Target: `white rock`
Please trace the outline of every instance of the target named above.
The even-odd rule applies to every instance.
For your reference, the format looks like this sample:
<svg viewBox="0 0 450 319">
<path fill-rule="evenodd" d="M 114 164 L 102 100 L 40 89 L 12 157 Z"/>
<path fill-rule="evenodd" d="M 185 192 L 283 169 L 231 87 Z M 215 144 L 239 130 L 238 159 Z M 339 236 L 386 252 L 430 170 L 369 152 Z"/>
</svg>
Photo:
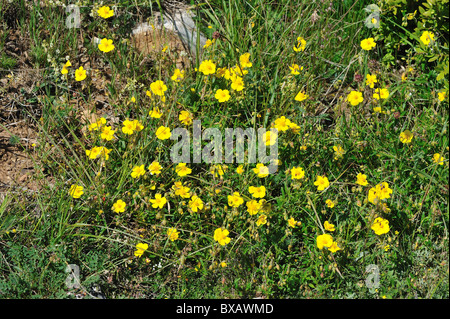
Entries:
<svg viewBox="0 0 450 319">
<path fill-rule="evenodd" d="M 162 16 L 162 18 L 160 13 L 154 13 L 154 28 L 161 29 L 163 28 L 177 34 L 184 44 L 195 57 L 197 50 L 197 32 L 195 23 L 192 18 L 194 16 L 187 9 L 178 9 L 173 12 L 165 12 Z M 144 32 L 152 31 L 152 25 L 147 22 L 138 25 L 132 30 L 133 36 Z M 200 34 L 199 36 L 200 46 L 200 50 L 203 49 L 207 39 L 204 35 Z"/>
</svg>

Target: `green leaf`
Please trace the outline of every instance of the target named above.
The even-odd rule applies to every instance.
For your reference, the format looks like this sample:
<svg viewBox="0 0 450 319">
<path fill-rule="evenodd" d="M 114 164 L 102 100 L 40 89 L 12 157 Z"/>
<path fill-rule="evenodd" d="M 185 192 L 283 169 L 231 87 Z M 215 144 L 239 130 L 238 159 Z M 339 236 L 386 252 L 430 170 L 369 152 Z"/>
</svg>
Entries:
<svg viewBox="0 0 450 319">
<path fill-rule="evenodd" d="M 419 53 L 425 53 L 425 51 L 420 48 L 416 48 L 416 52 Z"/>
<path fill-rule="evenodd" d="M 440 56 L 436 55 L 434 56 L 428 60 L 428 62 L 432 62 L 438 59 L 439 57 Z"/>
<path fill-rule="evenodd" d="M 445 79 L 445 72 L 443 71 L 441 72 L 440 72 L 436 78 L 437 81 L 439 81 L 443 79 L 444 77 Z"/>
</svg>

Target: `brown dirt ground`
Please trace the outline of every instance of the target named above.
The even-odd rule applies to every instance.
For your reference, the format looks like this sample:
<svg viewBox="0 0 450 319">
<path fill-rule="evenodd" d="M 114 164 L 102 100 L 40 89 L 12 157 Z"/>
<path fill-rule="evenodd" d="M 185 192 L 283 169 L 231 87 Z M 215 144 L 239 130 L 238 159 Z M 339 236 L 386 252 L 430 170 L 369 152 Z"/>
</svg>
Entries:
<svg viewBox="0 0 450 319">
<path fill-rule="evenodd" d="M 41 97 L 39 90 L 34 90 L 37 84 L 42 81 L 40 70 L 33 69 L 31 58 L 31 40 L 24 35 L 16 28 L 10 28 L 7 32 L 4 50 L 5 54 L 18 60 L 16 66 L 11 70 L 0 69 L 0 193 L 12 190 L 25 190 L 38 191 L 41 183 L 32 177 L 36 174 L 35 168 L 40 159 L 32 156 L 38 152 L 32 144 L 38 144 L 39 130 L 36 123 L 42 115 L 42 109 L 39 101 Z M 93 88 L 90 102 L 85 103 L 76 92 L 70 101 L 77 104 L 76 110 L 77 116 L 82 122 L 89 123 L 102 116 L 113 122 L 118 120 L 112 116 L 111 105 L 105 87 L 110 81 L 111 74 L 103 74 L 94 71 L 92 77 Z M 155 59 L 155 55 L 161 52 L 162 47 L 167 46 L 168 50 L 180 69 L 185 69 L 189 64 L 189 60 L 179 54 L 184 48 L 180 39 L 169 32 L 162 32 L 156 30 L 152 32 L 147 32 L 132 36 L 131 41 L 139 53 L 143 54 L 143 62 Z M 93 62 L 91 66 L 82 51 L 80 55 L 86 68 L 103 69 L 103 66 Z M 122 82 L 125 86 L 125 79 L 116 78 L 116 85 Z M 28 102 L 30 98 L 34 98 L 34 102 Z M 81 130 L 85 131 L 86 127 Z"/>
<path fill-rule="evenodd" d="M 32 91 L 39 78 L 38 72 L 31 70 L 31 62 L 29 57 L 30 41 L 23 37 L 18 30 L 11 29 L 7 31 L 4 49 L 5 54 L 16 59 L 18 63 L 13 70 L 0 70 L 0 191 L 14 190 L 18 187 L 22 190 L 38 190 L 38 185 L 30 178 L 34 172 L 34 164 L 31 156 L 33 149 L 32 144 L 36 142 L 37 132 L 35 128 L 32 124 L 32 118 L 36 108 L 28 103 L 26 99 L 32 95 Z"/>
</svg>

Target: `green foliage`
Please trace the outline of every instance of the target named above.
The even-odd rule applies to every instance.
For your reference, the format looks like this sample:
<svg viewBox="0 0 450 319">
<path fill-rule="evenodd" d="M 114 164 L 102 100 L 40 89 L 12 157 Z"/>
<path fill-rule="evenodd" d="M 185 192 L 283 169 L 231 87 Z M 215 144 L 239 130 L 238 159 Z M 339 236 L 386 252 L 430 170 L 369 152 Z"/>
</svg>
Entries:
<svg viewBox="0 0 450 319">
<path fill-rule="evenodd" d="M 38 175 L 48 179 L 37 193 L 8 196 L 0 207 L 1 226 L 0 291 L 3 297 L 36 298 L 69 298 L 80 291 L 88 298 L 90 285 L 100 285 L 107 298 L 253 298 L 257 296 L 284 298 L 448 298 L 448 85 L 439 75 L 448 56 L 443 9 L 448 3 L 414 3 L 412 9 L 403 1 L 381 1 L 380 29 L 374 21 L 367 22 L 369 1 L 216 1 L 198 4 L 196 22 L 213 44 L 191 63 L 180 82 L 170 80 L 177 65 L 170 49 L 162 49 L 153 57 L 140 56 L 129 43 L 129 27 L 158 7 L 140 8 L 130 1 L 118 6 L 113 17 L 103 20 L 89 7 L 83 8 L 83 23 L 79 31 L 64 29 L 64 11 L 34 5 L 25 26 L 31 36 L 34 67 L 45 68 L 38 95 L 43 115 L 36 124 L 41 132 L 34 153 Z M 180 111 L 187 111 L 206 128 L 256 128 L 274 126 L 283 117 L 290 120 L 289 129 L 278 134 L 278 172 L 262 178 L 254 174 L 255 163 L 242 165 L 243 172 L 237 173 L 238 163 L 225 163 L 222 174 L 210 163 L 188 163 L 191 174 L 179 177 L 169 155 L 175 140 L 159 140 L 155 133 L 160 126 L 189 128 L 179 119 Z M 246 87 L 241 91 L 230 88 L 230 80 L 217 74 L 239 64 L 243 53 L 249 53 L 252 65 L 242 77 Z M 256 215 L 248 213 L 246 203 L 252 199 L 249 186 L 265 186 L 267 192 Z M 79 265 L 81 285 L 78 292 L 65 286 L 67 264 Z M 379 202 L 370 200 L 369 193 L 384 182 L 393 193 Z M 341 250 L 319 249 L 316 238 L 325 233 L 330 235 Z M 103 139 L 97 121 L 101 116 L 115 131 L 113 140 Z M 371 225 L 377 216 L 389 221 L 390 230 L 378 236 Z M 93 37 L 114 39 L 114 51 L 100 52 Z M 148 90 L 156 79 L 168 85 L 164 100 Z M 369 265 L 374 265 L 381 276 L 378 288 L 367 284 Z M 121 130 L 126 120 L 136 120 L 144 127 L 129 136 Z M 195 70 L 206 59 L 216 63 L 216 73 L 210 76 Z M 362 50 L 359 42 L 374 33 L 378 47 L 370 52 Z M 229 229 L 230 242 L 223 246 L 213 238 L 217 228 Z M 363 102 L 353 107 L 346 99 L 351 90 L 363 94 Z M 183 198 L 174 191 L 175 181 L 189 187 L 190 198 Z M 227 197 L 238 191 L 244 202 L 240 207 L 231 207 Z M 218 89 L 230 90 L 231 100 L 221 103 L 214 96 Z M 427 46 L 420 39 L 423 31 L 434 31 L 436 40 Z M 331 184 L 322 192 L 314 183 L 318 176 L 326 176 Z M 88 68 L 87 79 L 75 81 L 74 71 L 81 66 Z M 204 207 L 195 212 L 189 202 L 194 194 L 203 200 Z M 388 88 L 389 98 L 377 100 L 373 95 L 378 88 Z M 109 149 L 108 157 L 89 155 L 96 146 Z M 306 175 L 297 181 L 291 177 L 293 167 L 302 167 Z M 157 193 L 168 201 L 161 209 L 151 204 Z M 374 89 L 365 84 L 366 74 L 375 74 L 378 80 Z M 408 129 L 414 134 L 411 143 L 402 143 L 399 136 Z M 143 176 L 132 178 L 132 169 L 143 164 L 147 172 Z M 74 184 L 84 186 L 80 198 L 69 196 Z M 120 199 L 127 204 L 124 212 L 116 213 L 112 206 Z M 300 36 L 306 40 L 305 51 L 292 50 Z M 150 173 L 148 167 L 155 160 L 162 165 L 161 173 Z M 367 176 L 368 185 L 355 183 L 359 172 Z M 67 75 L 60 74 L 68 56 L 72 64 Z M 180 237 L 170 240 L 167 229 L 176 228 Z M 301 102 L 294 99 L 300 90 L 309 96 Z M 294 63 L 304 68 L 297 75 L 290 71 Z M 149 116 L 156 107 L 162 113 L 160 118 Z M 436 153 L 443 155 L 442 166 L 433 159 Z M 137 244 L 149 245 L 140 256 Z M 404 72 L 397 69 L 397 60 L 403 61 Z M 325 229 L 325 222 L 333 224 L 336 229 Z"/>
<path fill-rule="evenodd" d="M 64 270 L 66 266 L 62 260 L 63 256 L 61 247 L 49 247 L 45 248 L 39 247 L 27 247 L 9 240 L 2 252 L 3 257 L 0 266 L 2 270 L 0 280 L 0 294 L 1 298 L 64 298 L 66 294 L 64 285 L 64 281 L 67 275 Z"/>
<path fill-rule="evenodd" d="M 17 61 L 15 58 L 8 56 L 4 53 L 2 53 L 2 54 L 0 57 L 0 68 L 5 69 L 12 69 L 16 66 L 17 62 Z"/>
<path fill-rule="evenodd" d="M 442 82 L 441 87 L 448 89 L 448 69 L 449 31 L 448 27 L 449 23 L 449 0 L 430 0 L 426 1 L 420 0 L 411 1 L 401 0 L 383 0 L 378 2 L 381 9 L 381 18 L 380 28 L 374 29 L 375 39 L 383 42 L 383 46 L 384 54 L 383 61 L 391 66 L 395 66 L 399 60 L 403 60 L 406 65 L 415 65 L 423 69 L 424 73 L 434 71 L 434 77 L 436 81 Z M 434 40 L 430 44 L 426 44 L 420 39 L 425 31 L 434 33 Z"/>
</svg>

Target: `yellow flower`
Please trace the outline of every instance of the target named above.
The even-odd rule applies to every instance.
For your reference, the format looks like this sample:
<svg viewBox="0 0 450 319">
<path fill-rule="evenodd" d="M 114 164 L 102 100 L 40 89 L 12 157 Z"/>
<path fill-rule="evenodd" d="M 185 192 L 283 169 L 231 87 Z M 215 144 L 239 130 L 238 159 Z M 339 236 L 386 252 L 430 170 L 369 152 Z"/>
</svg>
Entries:
<svg viewBox="0 0 450 319">
<path fill-rule="evenodd" d="M 179 189 L 176 192 L 175 190 L 175 194 L 183 198 L 189 198 L 191 195 L 189 191 L 191 189 L 188 187 L 183 186 L 183 187 Z"/>
<path fill-rule="evenodd" d="M 305 174 L 304 170 L 300 167 L 293 167 L 290 172 L 291 174 L 291 179 L 302 179 L 305 175 Z"/>
<path fill-rule="evenodd" d="M 162 116 L 162 112 L 160 112 L 159 108 L 153 108 L 149 113 L 150 117 L 155 118 L 160 118 Z"/>
<path fill-rule="evenodd" d="M 378 100 L 381 98 L 381 99 L 385 99 L 389 97 L 389 93 L 388 89 L 384 88 L 383 89 L 377 88 L 374 92 L 373 97 Z"/>
<path fill-rule="evenodd" d="M 326 222 L 325 220 L 324 225 L 325 230 L 332 232 L 336 231 L 335 230 L 335 225 L 330 223 L 327 220 Z"/>
<path fill-rule="evenodd" d="M 110 141 L 112 140 L 116 131 L 117 130 L 112 130 L 111 126 L 106 126 L 101 128 L 101 133 L 100 137 L 105 140 Z"/>
<path fill-rule="evenodd" d="M 126 120 L 123 123 L 122 132 L 125 134 L 129 135 L 133 134 L 136 127 L 134 121 Z"/>
<path fill-rule="evenodd" d="M 112 51 L 115 47 L 113 44 L 113 40 L 111 39 L 103 38 L 100 42 L 98 46 L 99 50 L 106 53 Z"/>
<path fill-rule="evenodd" d="M 166 203 L 167 203 L 167 199 L 160 194 L 158 192 L 156 195 L 155 193 L 155 197 L 156 198 L 148 200 L 152 203 L 152 207 L 155 208 L 163 208 Z"/>
<path fill-rule="evenodd" d="M 325 247 L 329 248 L 330 247 L 331 247 L 333 243 L 333 239 L 331 235 L 327 234 L 322 234 L 317 237 L 316 240 L 317 247 L 321 250 Z"/>
<path fill-rule="evenodd" d="M 97 12 L 99 16 L 105 19 L 106 19 L 113 16 L 114 15 L 114 11 L 107 6 L 101 6 L 103 7 L 99 8 Z"/>
<path fill-rule="evenodd" d="M 192 171 L 188 166 L 187 168 L 186 163 L 178 163 L 178 164 L 175 169 L 176 173 L 181 177 L 185 176 L 191 173 Z"/>
<path fill-rule="evenodd" d="M 366 82 L 365 82 L 370 88 L 374 88 L 375 83 L 377 83 L 377 79 L 376 74 L 370 75 L 372 74 L 367 74 L 366 77 Z"/>
<path fill-rule="evenodd" d="M 227 80 L 231 80 L 232 77 L 234 73 L 232 68 L 221 68 L 224 70 L 220 72 L 224 74 L 221 76 Z"/>
<path fill-rule="evenodd" d="M 158 161 L 153 161 L 148 167 L 148 169 L 151 175 L 156 174 L 154 175 L 159 175 L 161 172 L 162 167 Z"/>
<path fill-rule="evenodd" d="M 213 165 L 210 170 L 211 174 L 215 177 L 223 176 L 225 171 L 226 171 L 228 167 L 227 165 L 223 165 L 217 164 L 218 165 Z"/>
<path fill-rule="evenodd" d="M 226 262 L 222 262 L 221 261 L 220 266 L 223 268 L 227 267 L 227 263 Z"/>
<path fill-rule="evenodd" d="M 390 198 L 390 194 L 394 193 L 393 192 L 391 188 L 389 188 L 389 186 L 387 182 L 383 182 L 375 186 L 376 193 L 379 199 L 382 200 L 389 198 Z"/>
<path fill-rule="evenodd" d="M 263 214 L 259 216 L 256 222 L 256 225 L 259 226 L 263 225 L 267 223 L 267 216 L 264 214 Z"/>
<path fill-rule="evenodd" d="M 92 123 L 91 124 L 89 128 L 90 131 L 95 130 L 95 131 L 101 128 L 105 125 L 107 121 L 106 120 L 104 117 L 102 117 L 98 119 L 94 122 Z"/>
<path fill-rule="evenodd" d="M 190 192 L 189 194 L 190 188 L 183 185 L 182 182 L 178 181 L 177 183 L 176 181 L 172 187 L 172 188 L 175 192 L 175 195 L 180 196 L 183 198 L 189 198 L 190 196 Z"/>
<path fill-rule="evenodd" d="M 325 202 L 327 206 L 327 207 L 332 208 L 335 206 L 334 200 L 333 202 L 331 199 L 327 199 Z"/>
<path fill-rule="evenodd" d="M 252 186 L 250 186 L 249 189 L 249 193 L 255 198 L 261 198 L 265 197 L 266 193 L 266 189 L 265 186 L 256 187 Z"/>
<path fill-rule="evenodd" d="M 282 117 L 276 119 L 274 122 L 274 127 L 279 131 L 285 131 L 289 129 L 291 124 L 291 121 L 284 116 L 280 116 Z"/>
<path fill-rule="evenodd" d="M 268 131 L 263 134 L 263 140 L 265 145 L 267 146 L 274 145 L 277 140 L 278 135 L 276 132 Z"/>
<path fill-rule="evenodd" d="M 230 95 L 228 90 L 226 90 L 218 89 L 215 94 L 215 97 L 220 103 L 228 101 L 230 99 Z"/>
<path fill-rule="evenodd" d="M 401 81 L 404 82 L 407 80 L 407 76 L 406 72 L 405 72 L 401 74 Z"/>
<path fill-rule="evenodd" d="M 216 72 L 216 76 L 219 78 L 221 77 L 225 77 L 226 71 L 227 73 L 227 68 L 223 67 L 224 68 L 217 68 Z M 228 76 L 227 80 L 228 80 L 231 78 Z M 228 75 L 230 75 L 229 72 L 228 70 Z"/>
<path fill-rule="evenodd" d="M 204 60 L 206 61 L 202 61 L 199 67 L 198 71 L 203 73 L 205 75 L 214 74 L 216 70 L 216 66 L 213 62 L 212 60 Z"/>
<path fill-rule="evenodd" d="M 401 131 L 399 138 L 402 143 L 405 144 L 411 143 L 412 140 L 414 135 L 413 134 L 411 131 L 407 130 L 406 130 L 402 132 Z"/>
<path fill-rule="evenodd" d="M 302 91 L 301 91 L 295 96 L 295 100 L 297 101 L 301 101 L 300 102 L 305 100 L 310 96 L 308 95 Z"/>
<path fill-rule="evenodd" d="M 89 158 L 90 159 L 95 159 L 99 157 L 100 155 L 101 150 L 100 147 L 95 147 L 90 150 L 86 150 L 86 154 Z"/>
<path fill-rule="evenodd" d="M 234 76 L 233 78 L 232 76 L 232 81 L 231 88 L 236 91 L 242 91 L 244 88 L 244 82 L 242 78 L 243 77 L 238 76 Z"/>
<path fill-rule="evenodd" d="M 444 163 L 444 159 L 439 153 L 435 153 L 433 156 L 433 162 L 439 164 L 439 165 L 443 165 Z"/>
<path fill-rule="evenodd" d="M 136 252 L 135 250 L 134 254 L 136 257 L 141 257 L 148 248 L 148 244 L 142 243 L 138 243 L 136 246 Z"/>
<path fill-rule="evenodd" d="M 171 132 L 169 127 L 161 126 L 157 129 L 156 133 L 157 138 L 161 140 L 169 139 L 171 136 Z"/>
<path fill-rule="evenodd" d="M 218 242 L 219 244 L 223 246 L 229 243 L 231 239 L 228 237 L 229 233 L 229 232 L 227 229 L 217 228 L 214 233 L 214 240 Z"/>
<path fill-rule="evenodd" d="M 235 65 L 235 66 L 231 68 L 228 79 L 231 79 L 232 81 L 232 78 L 238 76 L 242 76 L 248 74 L 248 70 L 245 69 L 240 67 L 237 65 Z"/>
<path fill-rule="evenodd" d="M 438 93 L 438 97 L 439 101 L 442 101 L 440 102 L 444 101 L 447 95 L 446 91 L 442 91 Z"/>
<path fill-rule="evenodd" d="M 434 32 L 424 31 L 421 36 L 420 39 L 421 42 L 427 46 L 431 43 L 429 42 L 434 42 Z"/>
<path fill-rule="evenodd" d="M 390 213 L 391 211 L 391 210 L 387 205 L 386 203 L 381 203 L 380 207 L 383 212 L 386 213 Z"/>
<path fill-rule="evenodd" d="M 124 212 L 126 207 L 126 203 L 123 201 L 119 199 L 113 205 L 112 210 L 117 213 Z"/>
<path fill-rule="evenodd" d="M 298 37 L 297 40 L 297 45 L 293 47 L 293 50 L 296 52 L 304 51 L 306 46 L 306 42 L 304 38 L 302 37 Z"/>
<path fill-rule="evenodd" d="M 134 130 L 139 132 L 139 131 L 143 130 L 144 126 L 137 120 L 134 120 L 133 123 L 135 127 L 135 129 Z"/>
<path fill-rule="evenodd" d="M 87 155 L 89 159 L 95 159 L 99 157 L 100 155 L 100 147 L 95 147 L 90 150 L 86 150 L 86 155 Z"/>
<path fill-rule="evenodd" d="M 232 207 L 236 207 L 236 208 L 243 204 L 244 201 L 242 197 L 241 198 L 239 192 L 235 192 L 231 195 L 228 195 L 228 205 Z"/>
<path fill-rule="evenodd" d="M 189 200 L 189 206 L 193 212 L 197 212 L 198 210 L 202 210 L 204 205 L 203 202 L 198 196 L 194 195 L 191 198 L 190 202 Z"/>
<path fill-rule="evenodd" d="M 88 128 L 90 132 L 91 131 L 96 131 L 101 128 L 102 128 L 102 126 L 106 124 L 106 119 L 102 117 L 96 120 L 96 121 L 91 123 Z"/>
<path fill-rule="evenodd" d="M 215 39 L 212 40 L 208 39 L 207 39 L 204 46 L 203 47 L 203 48 L 207 48 L 213 44 L 215 43 Z"/>
<path fill-rule="evenodd" d="M 137 178 L 145 174 L 146 171 L 145 170 L 144 165 L 139 165 L 141 166 L 135 166 L 132 171 L 131 175 L 133 178 Z"/>
<path fill-rule="evenodd" d="M 174 74 L 172 75 L 171 80 L 176 81 L 174 82 L 178 82 L 184 78 L 185 71 L 184 70 L 180 71 L 178 68 L 174 70 Z"/>
<path fill-rule="evenodd" d="M 101 156 L 102 157 L 106 160 L 110 159 L 109 158 L 109 154 L 111 151 L 112 150 L 105 148 L 107 147 L 100 146 L 102 147 L 95 147 L 90 150 L 86 150 L 86 155 L 91 159 L 96 159 Z"/>
<path fill-rule="evenodd" d="M 290 122 L 288 126 L 289 126 L 290 130 L 291 129 L 293 133 L 298 134 L 300 130 L 300 126 L 293 122 Z"/>
<path fill-rule="evenodd" d="M 159 80 L 155 81 L 150 84 L 150 88 L 153 94 L 160 96 L 164 96 L 164 92 L 167 91 L 167 87 L 164 83 L 163 81 Z"/>
<path fill-rule="evenodd" d="M 248 68 L 252 67 L 252 63 L 250 61 L 250 53 L 245 53 L 240 56 L 239 61 L 242 68 Z"/>
<path fill-rule="evenodd" d="M 369 190 L 368 195 L 368 201 L 374 204 L 377 204 L 379 201 L 379 197 L 376 191 L 376 188 L 373 188 L 373 187 Z"/>
<path fill-rule="evenodd" d="M 240 175 L 244 172 L 243 165 L 239 165 L 236 169 L 236 173 L 238 173 Z"/>
<path fill-rule="evenodd" d="M 86 70 L 84 70 L 83 66 L 80 66 L 75 72 L 75 80 L 78 81 L 82 81 L 87 77 L 86 72 Z"/>
<path fill-rule="evenodd" d="M 389 198 L 393 191 L 389 187 L 388 183 L 384 182 L 382 182 L 369 190 L 368 197 L 368 201 L 374 204 L 377 204 L 382 200 Z"/>
<path fill-rule="evenodd" d="M 340 249 L 342 248 L 338 247 L 337 242 L 333 241 L 332 245 L 329 248 L 328 246 L 328 250 L 332 252 L 333 253 L 339 250 L 342 250 Z"/>
<path fill-rule="evenodd" d="M 111 151 L 112 150 L 105 147 L 102 146 L 98 148 L 100 148 L 100 156 L 106 160 L 110 159 L 109 158 L 109 154 Z"/>
<path fill-rule="evenodd" d="M 256 166 L 256 168 L 253 168 L 253 172 L 260 178 L 264 178 L 264 177 L 268 176 L 269 172 L 269 169 L 264 164 L 258 163 Z"/>
<path fill-rule="evenodd" d="M 379 106 L 375 107 L 374 106 L 373 110 L 375 113 L 386 114 L 386 111 L 382 111 L 382 108 Z"/>
<path fill-rule="evenodd" d="M 329 186 L 329 182 L 327 177 L 325 176 L 317 176 L 316 181 L 314 183 L 315 186 L 317 186 L 317 190 L 320 191 L 324 190 L 325 189 Z"/>
<path fill-rule="evenodd" d="M 247 209 L 247 213 L 248 211 L 250 215 L 254 215 L 258 213 L 261 209 L 262 204 L 255 200 L 251 200 L 246 202 Z"/>
<path fill-rule="evenodd" d="M 175 191 L 183 187 L 183 183 L 181 181 L 177 181 L 177 183 L 176 181 L 172 187 L 173 190 Z"/>
<path fill-rule="evenodd" d="M 356 179 L 356 184 L 363 186 L 364 186 L 368 185 L 367 178 L 367 176 L 365 174 L 359 173 L 358 174 L 356 177 L 357 181 Z"/>
<path fill-rule="evenodd" d="M 345 150 L 343 149 L 341 145 L 336 145 L 332 147 L 334 148 L 333 149 L 335 153 L 335 155 L 334 159 L 336 160 L 343 157 L 343 154 L 345 154 Z"/>
<path fill-rule="evenodd" d="M 63 66 L 62 70 L 61 68 L 61 74 L 63 74 L 63 75 L 68 73 L 68 70 L 66 66 Z"/>
<path fill-rule="evenodd" d="M 67 60 L 67 61 L 63 67 L 61 71 L 62 74 L 66 74 L 68 73 L 68 69 L 67 68 L 71 66 L 71 64 L 70 60 Z"/>
<path fill-rule="evenodd" d="M 377 235 L 381 235 L 386 233 L 389 232 L 390 228 L 389 227 L 389 221 L 380 217 L 377 217 L 374 221 L 371 227 L 371 228 Z"/>
<path fill-rule="evenodd" d="M 368 51 L 372 50 L 376 45 L 373 38 L 369 38 L 362 40 L 360 44 L 362 49 Z"/>
<path fill-rule="evenodd" d="M 295 228 L 297 226 L 301 225 L 301 222 L 297 221 L 292 217 L 289 219 L 288 220 L 288 225 L 293 228 Z"/>
<path fill-rule="evenodd" d="M 101 157 L 102 157 L 106 160 L 110 159 L 109 158 L 109 154 L 111 151 L 111 149 L 106 149 L 108 148 L 101 146 L 103 147 L 99 147 L 101 148 L 100 153 Z"/>
<path fill-rule="evenodd" d="M 183 111 L 180 112 L 179 116 L 179 120 L 182 124 L 187 125 L 191 125 L 193 121 L 193 118 L 191 113 L 183 110 Z"/>
<path fill-rule="evenodd" d="M 299 72 L 303 70 L 303 67 L 301 67 L 298 65 L 294 63 L 294 64 L 291 65 L 293 66 L 289 66 L 290 71 L 291 69 L 291 74 L 293 75 L 297 75 L 301 73 Z"/>
<path fill-rule="evenodd" d="M 80 198 L 83 193 L 83 186 L 78 185 L 76 184 L 72 184 L 69 191 L 70 196 L 72 196 L 74 198 Z"/>
<path fill-rule="evenodd" d="M 408 13 L 407 18 L 409 20 L 415 19 L 414 18 L 417 12 L 417 10 L 416 10 L 412 13 Z"/>
<path fill-rule="evenodd" d="M 355 106 L 362 102 L 364 100 L 361 92 L 355 91 L 351 91 L 349 95 L 347 97 L 347 101 L 353 106 Z"/>
<path fill-rule="evenodd" d="M 176 228 L 169 228 L 167 231 L 167 235 L 169 239 L 169 240 L 174 241 L 178 239 L 179 235 L 179 233 Z"/>
</svg>

